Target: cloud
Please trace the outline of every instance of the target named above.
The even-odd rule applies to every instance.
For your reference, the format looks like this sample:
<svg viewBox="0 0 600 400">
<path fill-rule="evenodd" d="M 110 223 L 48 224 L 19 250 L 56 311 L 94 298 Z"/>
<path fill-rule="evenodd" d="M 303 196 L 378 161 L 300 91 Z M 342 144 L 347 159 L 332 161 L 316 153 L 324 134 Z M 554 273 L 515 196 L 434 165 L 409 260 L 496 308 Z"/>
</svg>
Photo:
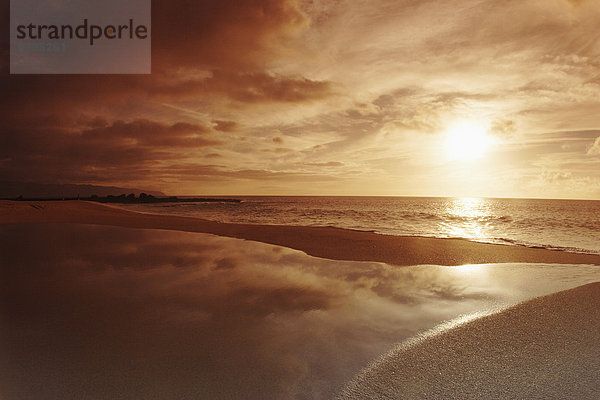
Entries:
<svg viewBox="0 0 600 400">
<path fill-rule="evenodd" d="M 111 120 L 117 113 L 130 114 L 120 117 L 129 119 L 156 114 L 148 111 L 154 100 L 174 100 L 215 101 L 215 96 L 249 103 L 272 102 L 299 102 L 323 98 L 331 88 L 331 83 L 307 78 L 298 73 L 290 75 L 268 71 L 268 65 L 282 51 L 287 51 L 287 41 L 308 27 L 308 17 L 303 13 L 295 0 L 260 0 L 242 4 L 232 0 L 219 1 L 203 0 L 196 1 L 176 0 L 153 5 L 152 75 L 8 75 L 8 52 L 2 53 L 3 71 L 0 81 L 3 91 L 0 115 L 15 123 L 32 115 L 71 115 L 92 110 L 103 110 Z M 8 5 L 2 8 L 2 25 L 8 29 Z M 233 129 L 233 126 L 220 124 L 217 128 Z M 6 40 L 2 48 L 9 49 Z M 222 120 L 217 115 L 214 120 Z"/>
<path fill-rule="evenodd" d="M 567 171 L 543 171 L 541 176 L 543 180 L 548 182 L 551 183 L 555 183 L 563 181 L 567 181 L 572 179 L 572 173 Z"/>
<path fill-rule="evenodd" d="M 516 124 L 514 120 L 500 119 L 499 120 L 495 120 L 492 124 L 490 131 L 493 134 L 503 137 L 508 137 L 512 135 L 516 132 Z"/>
<path fill-rule="evenodd" d="M 183 180 L 190 176 L 199 179 L 215 180 L 228 179 L 258 181 L 276 181 L 283 180 L 293 182 L 329 182 L 339 179 L 328 174 L 315 174 L 292 171 L 277 171 L 254 169 L 246 169 L 232 170 L 228 169 L 223 166 L 179 163 L 172 163 L 161 173 L 158 176 L 178 177 Z"/>
<path fill-rule="evenodd" d="M 203 84 L 207 91 L 216 93 L 221 92 L 225 93 L 230 97 L 236 100 L 247 103 L 264 102 L 300 102 L 323 98 L 332 94 L 332 84 L 329 82 L 312 80 L 300 77 L 296 78 L 285 77 L 266 73 L 236 74 L 227 74 L 220 72 L 216 72 L 214 77 L 208 80 Z"/>
<path fill-rule="evenodd" d="M 136 187 L 234 192 L 241 180 L 255 182 L 253 175 L 266 177 L 270 193 L 280 186 L 286 193 L 325 190 L 341 194 L 368 194 L 374 190 L 381 194 L 437 194 L 451 179 L 431 168 L 440 163 L 434 138 L 457 118 L 484 120 L 500 143 L 488 154 L 500 165 L 513 165 L 513 173 L 523 179 L 536 175 L 525 164 L 538 162 L 543 152 L 519 161 L 520 143 L 528 146 L 556 132 L 592 130 L 598 128 L 598 55 L 600 5 L 592 0 L 460 0 L 449 2 L 426 0 L 358 0 L 350 2 L 279 0 L 234 1 L 178 0 L 153 4 L 152 75 L 8 75 L 8 39 L 3 38 L 0 114 L 5 129 L 0 134 L 0 176 L 11 180 L 20 179 L 115 184 L 134 182 Z M 347 177 L 325 187 L 323 174 L 304 174 L 307 167 L 329 168 L 328 173 Z M 583 142 L 560 145 L 582 154 L 597 155 L 597 143 L 588 149 Z M 188 170 L 207 170 L 204 162 L 213 159 L 222 164 L 209 173 L 193 176 Z M 597 166 L 589 162 L 574 175 L 598 176 Z M 401 158 L 413 164 L 400 172 L 390 161 Z M 257 193 L 260 187 L 247 185 L 239 190 Z M 323 160 L 345 160 L 345 165 L 335 165 Z M 7 26 L 9 7 L 1 8 Z M 545 151 L 557 151 L 553 146 L 539 147 Z M 505 196 L 513 193 L 480 193 Z M 496 175 L 498 187 L 505 182 Z"/>
<path fill-rule="evenodd" d="M 278 147 L 274 149 L 262 149 L 261 152 L 264 152 L 269 153 L 267 152 L 282 154 L 294 152 L 294 150 L 289 148 L 279 147 Z"/>
<path fill-rule="evenodd" d="M 341 162 L 329 161 L 331 162 L 315 163 L 305 163 L 305 165 L 321 167 L 340 167 L 344 165 L 345 164 Z"/>
<path fill-rule="evenodd" d="M 234 131 L 239 128 L 239 125 L 234 121 L 213 120 L 214 128 L 215 130 L 225 132 L 230 132 Z"/>
<path fill-rule="evenodd" d="M 588 149 L 587 154 L 592 155 L 600 155 L 600 137 L 597 137 L 591 147 Z"/>
<path fill-rule="evenodd" d="M 124 181 L 131 181 L 151 175 L 157 162 L 180 159 L 183 152 L 188 152 L 207 147 L 220 145 L 221 141 L 210 138 L 208 129 L 201 125 L 180 122 L 169 124 L 148 120 L 123 121 L 119 120 L 109 124 L 99 118 L 82 122 L 84 126 L 67 124 L 57 129 L 51 121 L 45 126 L 40 124 L 5 130 L 0 133 L 0 159 L 6 160 L 0 171 L 2 178 L 8 180 L 69 181 L 81 183 L 114 179 Z"/>
<path fill-rule="evenodd" d="M 334 95 L 334 88 L 332 82 L 313 80 L 299 76 L 288 76 L 265 72 L 235 72 L 219 70 L 213 70 L 208 77 L 203 76 L 199 78 L 182 73 L 175 79 L 158 75 L 154 80 L 145 83 L 137 90 L 145 92 L 154 98 L 176 100 L 193 98 L 200 95 L 223 96 L 244 103 L 282 102 L 287 103 L 303 102 L 325 98 Z"/>
<path fill-rule="evenodd" d="M 245 71 L 261 69 L 266 61 L 284 47 L 288 39 L 308 27 L 308 19 L 298 6 L 297 1 L 279 0 L 260 0 L 242 3 L 232 0 L 219 1 L 203 0 L 192 2 L 181 0 L 153 4 L 152 39 L 153 69 L 156 64 L 159 69 L 176 69 L 186 65 L 197 68 Z"/>
<path fill-rule="evenodd" d="M 136 145 L 145 146 L 158 146 L 162 148 L 171 147 L 200 147 L 219 144 L 221 141 L 211 140 L 204 137 L 209 130 L 201 125 L 179 122 L 169 125 L 153 121 L 145 120 L 137 120 L 129 122 L 118 120 L 108 126 L 94 127 L 81 131 L 82 140 L 87 140 L 91 143 L 98 140 L 105 141 L 111 140 L 125 142 L 130 140 L 134 140 Z"/>
<path fill-rule="evenodd" d="M 236 260 L 230 257 L 225 257 L 219 259 L 215 261 L 215 269 L 218 270 L 226 270 L 236 268 L 237 264 Z"/>
</svg>

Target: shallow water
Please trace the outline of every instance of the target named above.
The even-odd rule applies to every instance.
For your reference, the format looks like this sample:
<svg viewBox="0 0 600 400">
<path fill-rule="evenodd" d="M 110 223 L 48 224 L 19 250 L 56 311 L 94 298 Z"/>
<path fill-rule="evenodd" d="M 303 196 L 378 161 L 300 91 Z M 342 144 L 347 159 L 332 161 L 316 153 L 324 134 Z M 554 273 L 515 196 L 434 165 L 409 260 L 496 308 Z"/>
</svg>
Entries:
<svg viewBox="0 0 600 400">
<path fill-rule="evenodd" d="M 2 343 L 0 386 L 2 400 L 28 398 L 63 399 L 197 399 L 248 398 L 290 399 L 330 398 L 369 362 L 415 334 L 462 315 L 494 309 L 529 298 L 600 280 L 600 267 L 580 265 L 503 264 L 452 267 L 429 266 L 393 267 L 380 263 L 332 261 L 310 257 L 301 252 L 271 245 L 204 234 L 65 224 L 0 225 L 0 336 Z"/>
<path fill-rule="evenodd" d="M 521 245 L 600 254 L 600 201 L 582 200 L 512 199 L 467 198 L 360 197 L 239 197 L 243 203 L 180 203 L 125 205 L 121 207 L 139 211 L 192 216 L 224 222 L 334 226 L 362 230 L 372 230 L 386 234 L 409 236 L 445 237 L 463 238 L 475 241 L 513 245 Z"/>
</svg>

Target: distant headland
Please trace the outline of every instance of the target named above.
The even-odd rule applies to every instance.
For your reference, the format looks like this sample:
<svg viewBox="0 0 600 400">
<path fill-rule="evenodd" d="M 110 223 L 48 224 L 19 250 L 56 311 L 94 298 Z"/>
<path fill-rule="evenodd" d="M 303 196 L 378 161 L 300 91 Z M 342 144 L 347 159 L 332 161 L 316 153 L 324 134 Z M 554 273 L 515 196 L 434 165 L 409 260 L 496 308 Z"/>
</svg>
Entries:
<svg viewBox="0 0 600 400">
<path fill-rule="evenodd" d="M 141 192 L 138 197 L 134 193 L 126 194 L 102 196 L 94 195 L 83 197 L 79 196 L 75 197 L 64 197 L 50 198 L 46 197 L 34 198 L 26 198 L 22 196 L 5 200 L 26 201 L 55 201 L 78 200 L 105 203 L 133 204 L 162 203 L 184 203 L 207 202 L 229 202 L 238 203 L 242 200 L 231 198 L 212 198 L 188 197 L 182 198 L 175 196 L 158 197 Z"/>
</svg>

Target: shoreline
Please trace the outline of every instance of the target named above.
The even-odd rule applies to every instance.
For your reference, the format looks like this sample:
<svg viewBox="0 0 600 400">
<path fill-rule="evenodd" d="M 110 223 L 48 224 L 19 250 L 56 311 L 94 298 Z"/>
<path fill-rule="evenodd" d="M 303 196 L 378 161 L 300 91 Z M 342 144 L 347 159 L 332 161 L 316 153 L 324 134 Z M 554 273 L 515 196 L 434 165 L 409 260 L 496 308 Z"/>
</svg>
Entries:
<svg viewBox="0 0 600 400">
<path fill-rule="evenodd" d="M 528 398 L 534 399 L 555 398 L 597 398 L 600 388 L 597 378 L 597 371 L 600 364 L 597 344 L 600 339 L 600 331 L 596 328 L 600 322 L 600 282 L 595 282 L 526 301 L 513 306 L 440 331 L 436 328 L 402 343 L 376 360 L 350 381 L 337 400 L 373 398 L 397 399 L 402 398 Z"/>
<path fill-rule="evenodd" d="M 254 241 L 291 248 L 316 257 L 335 260 L 380 262 L 400 266 L 427 264 L 450 266 L 491 263 L 518 262 L 560 264 L 587 264 L 600 265 L 600 255 L 509 245 L 483 243 L 457 238 L 435 238 L 416 236 L 400 236 L 386 235 L 373 232 L 330 227 L 224 223 L 191 217 L 135 212 L 102 204 L 83 201 L 13 201 L 1 200 L 0 205 L 0 223 L 34 223 L 38 222 L 107 225 L 129 228 L 160 229 L 211 234 Z"/>
</svg>

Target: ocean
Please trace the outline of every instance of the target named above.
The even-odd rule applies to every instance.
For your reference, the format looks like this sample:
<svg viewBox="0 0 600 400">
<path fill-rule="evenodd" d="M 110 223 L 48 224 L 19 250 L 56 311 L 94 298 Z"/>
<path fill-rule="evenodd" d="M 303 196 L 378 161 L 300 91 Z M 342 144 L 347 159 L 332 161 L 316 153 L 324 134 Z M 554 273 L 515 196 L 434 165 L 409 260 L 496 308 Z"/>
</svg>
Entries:
<svg viewBox="0 0 600 400">
<path fill-rule="evenodd" d="M 243 202 L 138 204 L 120 206 L 136 211 L 197 217 L 222 222 L 264 224 L 319 226 L 332 226 L 341 228 L 372 231 L 390 235 L 447 238 L 460 238 L 479 242 L 544 248 L 583 253 L 600 254 L 600 200 L 571 200 L 409 197 L 336 197 L 272 196 L 232 196 Z"/>
</svg>

